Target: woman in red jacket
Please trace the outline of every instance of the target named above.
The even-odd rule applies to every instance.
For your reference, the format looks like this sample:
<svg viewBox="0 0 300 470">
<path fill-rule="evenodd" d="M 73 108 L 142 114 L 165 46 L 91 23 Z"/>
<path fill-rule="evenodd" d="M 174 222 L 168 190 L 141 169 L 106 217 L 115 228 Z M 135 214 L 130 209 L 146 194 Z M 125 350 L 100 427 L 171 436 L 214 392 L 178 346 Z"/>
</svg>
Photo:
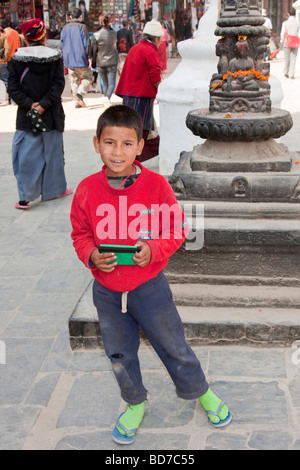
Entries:
<svg viewBox="0 0 300 470">
<path fill-rule="evenodd" d="M 163 33 L 162 27 L 158 21 L 152 20 L 146 24 L 143 33 L 143 39 L 129 50 L 115 93 L 123 98 L 123 103 L 136 110 L 141 116 L 143 120 L 143 137 L 145 144 L 142 154 L 137 159 L 142 162 L 158 155 L 159 145 L 159 136 L 149 140 L 148 138 L 149 132 L 155 130 L 155 125 L 153 111 L 154 102 L 157 92 L 157 88 L 161 81 L 161 69 L 157 50 L 160 44 Z"/>
</svg>

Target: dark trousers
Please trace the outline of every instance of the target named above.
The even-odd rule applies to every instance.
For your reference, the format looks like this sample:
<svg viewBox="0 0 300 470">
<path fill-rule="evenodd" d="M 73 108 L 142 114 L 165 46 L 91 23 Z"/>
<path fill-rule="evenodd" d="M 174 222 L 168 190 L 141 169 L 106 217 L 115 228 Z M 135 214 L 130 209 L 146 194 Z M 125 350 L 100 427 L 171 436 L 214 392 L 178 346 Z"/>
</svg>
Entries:
<svg viewBox="0 0 300 470">
<path fill-rule="evenodd" d="M 139 331 L 140 326 L 169 373 L 175 385 L 178 396 L 185 399 L 194 399 L 203 395 L 208 389 L 208 385 L 199 361 L 185 339 L 183 325 L 173 300 L 170 288 L 162 271 L 155 278 L 148 281 L 129 293 L 127 299 L 127 313 L 121 313 L 122 293 L 110 291 L 95 281 L 93 289 L 94 304 L 97 308 L 101 332 L 106 353 L 111 362 L 113 371 L 120 387 L 122 398 L 131 405 L 139 404 L 147 399 L 147 392 L 143 384 L 138 356 L 138 351 L 140 342 Z"/>
</svg>

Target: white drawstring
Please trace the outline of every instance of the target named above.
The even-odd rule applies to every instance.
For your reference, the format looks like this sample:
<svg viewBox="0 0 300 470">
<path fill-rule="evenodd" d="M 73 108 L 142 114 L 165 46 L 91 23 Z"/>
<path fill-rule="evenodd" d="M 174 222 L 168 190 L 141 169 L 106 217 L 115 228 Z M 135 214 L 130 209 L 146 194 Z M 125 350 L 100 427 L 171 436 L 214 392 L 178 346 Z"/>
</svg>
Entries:
<svg viewBox="0 0 300 470">
<path fill-rule="evenodd" d="M 127 299 L 128 291 L 126 292 L 124 292 L 123 291 L 121 300 L 122 304 L 122 308 L 121 312 L 124 313 L 128 312 L 127 311 Z"/>
</svg>

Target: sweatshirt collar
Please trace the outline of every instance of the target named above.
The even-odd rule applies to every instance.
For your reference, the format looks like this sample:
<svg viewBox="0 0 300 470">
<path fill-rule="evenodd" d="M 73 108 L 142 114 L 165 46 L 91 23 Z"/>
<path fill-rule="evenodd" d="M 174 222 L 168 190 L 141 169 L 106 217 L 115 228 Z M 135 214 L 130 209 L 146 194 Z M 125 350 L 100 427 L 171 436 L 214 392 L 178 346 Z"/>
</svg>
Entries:
<svg viewBox="0 0 300 470">
<path fill-rule="evenodd" d="M 136 181 L 131 185 L 127 188 L 121 189 L 117 189 L 110 186 L 106 172 L 106 165 L 103 165 L 102 170 L 100 173 L 100 177 L 102 177 L 104 184 L 109 191 L 119 195 L 125 195 L 130 192 L 135 191 L 136 185 Z M 139 185 L 141 181 L 145 176 L 146 172 L 146 168 L 141 165 L 141 163 L 136 160 L 133 163 L 133 164 L 140 167 L 141 171 L 141 172 L 138 179 L 136 180 L 140 182 L 138 183 Z"/>
</svg>

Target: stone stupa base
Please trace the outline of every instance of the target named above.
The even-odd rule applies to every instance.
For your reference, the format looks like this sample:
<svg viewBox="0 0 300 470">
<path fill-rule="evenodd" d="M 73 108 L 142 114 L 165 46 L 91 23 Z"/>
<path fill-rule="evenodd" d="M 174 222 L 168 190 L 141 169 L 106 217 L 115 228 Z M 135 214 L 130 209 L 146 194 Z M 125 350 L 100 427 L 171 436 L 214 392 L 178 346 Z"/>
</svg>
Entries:
<svg viewBox="0 0 300 470">
<path fill-rule="evenodd" d="M 169 180 L 178 199 L 189 200 L 241 201 L 248 202 L 300 202 L 300 156 L 298 152 L 291 152 L 284 146 L 271 139 L 260 142 L 219 142 L 208 140 L 194 148 L 192 152 L 182 152 L 174 171 Z"/>
</svg>

